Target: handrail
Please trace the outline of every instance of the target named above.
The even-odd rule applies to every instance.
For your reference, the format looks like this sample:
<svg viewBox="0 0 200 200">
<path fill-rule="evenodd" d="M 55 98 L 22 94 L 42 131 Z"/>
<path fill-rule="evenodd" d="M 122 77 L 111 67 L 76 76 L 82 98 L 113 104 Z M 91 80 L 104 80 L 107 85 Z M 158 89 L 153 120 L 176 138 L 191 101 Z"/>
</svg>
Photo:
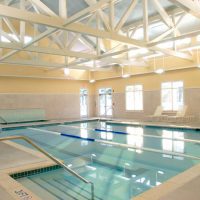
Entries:
<svg viewBox="0 0 200 200">
<path fill-rule="evenodd" d="M 90 184 L 91 186 L 91 200 L 94 200 L 94 186 L 93 182 L 87 180 L 74 171 L 68 167 L 63 163 L 59 160 L 50 154 L 46 151 L 41 148 L 33 142 L 32 142 L 30 138 L 23 136 L 7 136 L 9 137 L 0 138 L 0 141 L 13 140 L 15 140 L 20 139 L 25 141 L 31 145 L 46 156 L 59 165 L 64 168 L 64 170 L 70 173 L 82 181 L 87 184 Z"/>
</svg>

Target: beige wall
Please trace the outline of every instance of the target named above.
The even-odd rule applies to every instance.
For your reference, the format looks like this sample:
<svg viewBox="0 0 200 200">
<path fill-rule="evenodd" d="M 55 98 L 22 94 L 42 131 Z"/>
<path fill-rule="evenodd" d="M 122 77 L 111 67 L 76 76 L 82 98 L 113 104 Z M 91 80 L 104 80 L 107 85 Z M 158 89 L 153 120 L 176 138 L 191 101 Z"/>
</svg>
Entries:
<svg viewBox="0 0 200 200">
<path fill-rule="evenodd" d="M 160 75 L 154 73 L 150 73 L 145 75 L 136 75 L 126 79 L 118 78 L 109 79 L 105 80 L 97 81 L 95 84 L 95 90 L 97 91 L 98 88 L 103 87 L 111 87 L 113 88 L 115 92 L 123 92 L 125 88 L 126 85 L 133 84 L 139 84 L 137 83 L 143 84 L 144 90 L 159 90 L 162 82 L 166 81 L 183 80 L 185 88 L 200 88 L 200 78 L 199 80 L 200 74 L 200 69 L 198 68 L 194 68 L 190 69 L 180 70 L 167 72 Z"/>
<path fill-rule="evenodd" d="M 58 94 L 63 93 L 74 93 L 79 94 L 80 88 L 88 88 L 90 93 L 93 93 L 92 85 L 88 83 L 88 81 L 65 80 L 47 79 L 27 78 L 23 78 L 5 77 L 1 77 L 0 80 L 0 93 L 54 93 Z"/>
<path fill-rule="evenodd" d="M 97 116 L 98 105 L 97 92 L 99 88 L 106 87 L 110 87 L 114 90 L 113 94 L 114 110 L 114 117 L 123 118 L 142 118 L 146 115 L 152 114 L 155 110 L 156 106 L 160 104 L 160 86 L 163 81 L 170 81 L 183 80 L 185 88 L 185 102 L 189 107 L 189 112 L 199 118 L 200 108 L 199 104 L 200 100 L 200 69 L 194 68 L 191 69 L 167 72 L 161 75 L 153 74 L 139 75 L 133 76 L 127 79 L 118 78 L 99 81 L 93 84 L 88 83 L 88 81 L 63 80 L 49 79 L 27 78 L 3 77 L 0 78 L 0 109 L 5 108 L 44 108 L 46 111 L 48 119 L 78 118 L 80 115 L 79 96 L 80 88 L 88 88 L 89 92 L 89 116 Z M 144 112 L 126 112 L 125 107 L 125 93 L 124 95 L 125 87 L 130 84 L 143 84 L 144 90 Z"/>
<path fill-rule="evenodd" d="M 113 116 L 117 118 L 122 118 L 143 119 L 147 115 L 153 114 L 157 106 L 161 104 L 160 98 L 161 100 L 160 93 L 161 83 L 165 81 L 173 81 L 182 80 L 184 83 L 184 96 L 185 104 L 189 106 L 188 113 L 189 114 L 195 115 L 198 119 L 200 116 L 200 69 L 196 68 L 191 68 L 193 69 L 188 69 L 175 71 L 167 72 L 161 75 L 151 73 L 151 74 L 133 76 L 126 79 L 118 78 L 106 80 L 98 81 L 95 84 L 96 97 L 96 101 L 98 101 L 97 93 L 99 88 L 107 87 L 111 87 L 113 90 L 113 99 L 114 107 Z M 126 85 L 132 85 L 135 84 L 142 84 L 144 91 L 144 112 L 130 112 L 125 110 L 125 89 Z"/>
</svg>

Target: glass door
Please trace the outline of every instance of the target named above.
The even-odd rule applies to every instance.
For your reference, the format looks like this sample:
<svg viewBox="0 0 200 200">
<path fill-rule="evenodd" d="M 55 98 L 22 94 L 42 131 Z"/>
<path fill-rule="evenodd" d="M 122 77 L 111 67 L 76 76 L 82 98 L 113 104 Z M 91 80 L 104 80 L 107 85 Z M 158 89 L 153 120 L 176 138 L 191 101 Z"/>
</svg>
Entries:
<svg viewBox="0 0 200 200">
<path fill-rule="evenodd" d="M 100 116 L 112 116 L 112 89 L 110 88 L 102 88 L 100 89 L 99 90 L 99 112 Z"/>
</svg>

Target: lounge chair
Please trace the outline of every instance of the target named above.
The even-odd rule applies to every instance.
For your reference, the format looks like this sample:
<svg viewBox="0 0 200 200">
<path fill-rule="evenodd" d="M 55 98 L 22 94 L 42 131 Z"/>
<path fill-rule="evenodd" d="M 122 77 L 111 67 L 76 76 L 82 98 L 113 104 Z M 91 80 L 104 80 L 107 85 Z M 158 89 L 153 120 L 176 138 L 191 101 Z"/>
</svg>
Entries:
<svg viewBox="0 0 200 200">
<path fill-rule="evenodd" d="M 187 105 L 183 105 L 185 106 L 180 106 L 176 114 L 176 116 L 168 116 L 167 119 L 168 122 L 187 122 L 193 119 L 194 117 L 190 115 L 191 116 L 186 116 L 186 114 L 188 107 Z"/>
<path fill-rule="evenodd" d="M 168 117 L 166 115 L 162 115 L 163 111 L 163 110 L 162 106 L 157 106 L 157 107 L 153 115 L 147 116 L 147 121 L 159 121 L 164 120 L 162 119 Z"/>
</svg>

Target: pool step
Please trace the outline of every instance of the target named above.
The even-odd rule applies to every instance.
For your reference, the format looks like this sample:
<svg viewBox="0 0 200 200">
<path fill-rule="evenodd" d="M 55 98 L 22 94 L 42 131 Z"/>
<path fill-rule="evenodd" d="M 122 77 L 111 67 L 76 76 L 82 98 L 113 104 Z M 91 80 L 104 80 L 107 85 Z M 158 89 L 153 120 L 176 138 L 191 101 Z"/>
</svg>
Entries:
<svg viewBox="0 0 200 200">
<path fill-rule="evenodd" d="M 61 185 L 67 189 L 69 188 L 67 187 L 69 187 L 75 191 L 76 193 L 80 193 L 80 194 L 85 196 L 89 199 L 91 199 L 91 191 L 90 184 L 86 184 L 82 182 L 75 177 L 70 175 L 64 176 L 63 176 L 59 174 L 60 175 L 57 175 L 54 179 L 54 181 L 58 183 L 60 185 Z M 96 195 L 95 196 L 95 200 L 102 200 L 101 198 Z M 94 191 L 97 192 L 97 191 L 98 190 Z M 85 172 L 85 169 L 84 170 Z"/>
<path fill-rule="evenodd" d="M 82 199 L 77 197 L 73 194 L 72 193 L 69 189 L 69 191 L 64 191 L 57 187 L 55 187 L 55 185 L 49 182 L 43 180 L 39 178 L 37 178 L 33 180 L 32 181 L 37 184 L 41 187 L 43 188 L 51 194 L 55 196 L 56 197 L 55 200 L 67 200 L 65 199 L 74 200 L 80 200 L 78 199 L 82 200 Z"/>
<path fill-rule="evenodd" d="M 63 181 L 59 182 L 59 181 L 55 179 L 51 179 L 50 183 L 48 180 L 48 183 L 56 188 L 60 191 L 72 196 L 72 197 L 82 200 L 87 200 L 91 199 L 91 197 L 90 193 L 86 193 L 88 192 L 83 190 L 85 189 L 77 187 L 76 185 L 71 185 L 67 183 L 69 182 Z"/>
<path fill-rule="evenodd" d="M 42 198 L 40 199 L 56 200 L 57 200 L 56 196 L 54 196 L 54 195 L 50 193 L 42 187 L 29 179 L 30 178 L 23 178 L 20 180 L 21 184 L 23 184 L 27 188 L 32 191 L 36 194 Z"/>
<path fill-rule="evenodd" d="M 18 179 L 19 182 L 32 191 L 36 194 L 38 194 L 42 199 L 55 200 L 87 200 L 91 199 L 91 185 L 89 184 L 85 184 L 75 177 L 65 173 L 63 169 L 59 169 L 57 170 L 56 170 L 51 173 L 44 173 L 37 175 L 32 176 Z M 102 199 L 96 196 L 95 195 L 95 200 L 102 200 Z"/>
</svg>

